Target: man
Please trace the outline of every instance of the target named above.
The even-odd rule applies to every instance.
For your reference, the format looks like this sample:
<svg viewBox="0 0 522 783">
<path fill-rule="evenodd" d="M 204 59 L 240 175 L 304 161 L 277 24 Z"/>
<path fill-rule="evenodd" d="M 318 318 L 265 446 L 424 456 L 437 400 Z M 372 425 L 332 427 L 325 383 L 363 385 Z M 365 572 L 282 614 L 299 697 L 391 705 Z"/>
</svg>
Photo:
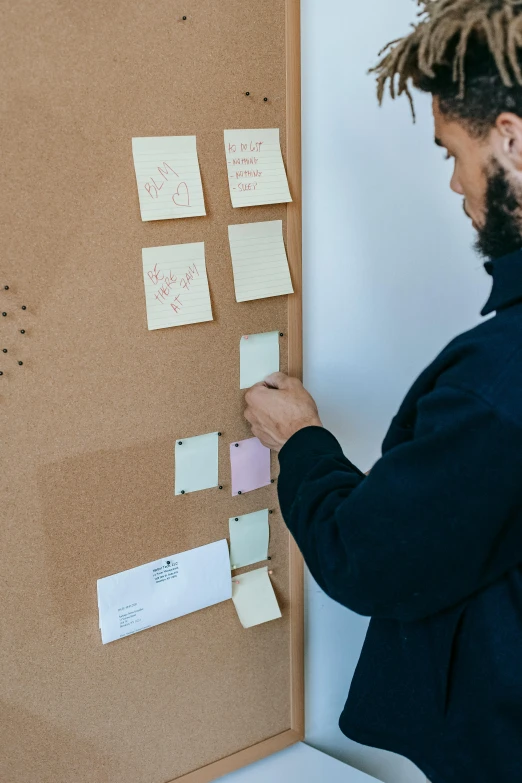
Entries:
<svg viewBox="0 0 522 783">
<path fill-rule="evenodd" d="M 477 232 L 477 248 L 488 260 L 484 266 L 492 278 L 492 294 L 481 313 L 496 315 L 452 341 L 414 383 L 392 422 L 383 444 L 383 455 L 367 477 L 349 461 L 332 434 L 322 427 L 316 405 L 299 381 L 278 373 L 246 392 L 246 416 L 256 437 L 280 454 L 279 498 L 283 516 L 317 582 L 334 600 L 372 619 L 340 725 L 346 735 L 359 742 L 399 753 L 413 760 L 434 783 L 514 783 L 522 781 L 522 49 L 522 2 L 518 0 L 423 0 L 421 19 L 409 36 L 390 46 L 376 69 L 380 99 L 388 82 L 392 95 L 410 92 L 410 85 L 432 94 L 436 141 L 455 162 L 450 188 L 463 197 L 463 205 Z"/>
</svg>

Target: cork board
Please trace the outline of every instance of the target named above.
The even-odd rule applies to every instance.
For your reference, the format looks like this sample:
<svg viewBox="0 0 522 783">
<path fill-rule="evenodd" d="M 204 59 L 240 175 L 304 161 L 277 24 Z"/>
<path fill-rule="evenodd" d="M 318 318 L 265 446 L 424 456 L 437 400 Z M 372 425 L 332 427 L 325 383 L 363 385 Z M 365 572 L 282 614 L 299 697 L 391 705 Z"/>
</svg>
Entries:
<svg viewBox="0 0 522 783">
<path fill-rule="evenodd" d="M 277 329 L 283 332 L 281 368 L 301 372 L 299 49 L 299 0 L 177 0 L 90 2 L 75 0 L 26 0 L 3 4 L 1 62 L 3 137 L 0 309 L 1 348 L 0 405 L 2 433 L 1 622 L 0 779 L 14 783 L 204 783 L 300 739 L 303 733 L 302 654 L 302 564 L 277 509 L 276 484 L 236 498 L 231 497 L 227 444 L 250 434 L 242 418 L 243 393 L 238 389 L 240 335 Z M 270 550 L 273 583 L 284 618 L 243 631 L 230 601 L 103 646 L 98 631 L 96 579 L 228 536 L 228 516 L 272 507 Z M 206 218 L 141 222 L 131 152 L 132 136 L 196 135 L 207 210 Z M 147 332 L 141 262 L 142 247 L 204 241 L 214 322 Z M 228 189 L 223 132 L 225 128 L 279 127 L 293 204 L 232 210 Z M 227 235 L 229 223 L 282 219 L 296 295 L 236 304 Z M 220 429 L 220 479 L 225 489 L 173 496 L 173 440 Z"/>
</svg>

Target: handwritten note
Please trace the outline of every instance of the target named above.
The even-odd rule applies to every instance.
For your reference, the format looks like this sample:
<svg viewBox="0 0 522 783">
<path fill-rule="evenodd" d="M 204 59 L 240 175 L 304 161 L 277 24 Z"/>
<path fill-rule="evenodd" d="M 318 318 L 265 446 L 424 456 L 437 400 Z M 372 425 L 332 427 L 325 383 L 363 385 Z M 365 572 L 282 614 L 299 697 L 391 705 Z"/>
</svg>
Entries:
<svg viewBox="0 0 522 783">
<path fill-rule="evenodd" d="M 204 243 L 194 243 L 146 248 L 142 249 L 143 268 L 148 326 L 149 330 L 178 326 L 213 320 L 205 261 Z"/>
<path fill-rule="evenodd" d="M 266 560 L 268 556 L 269 534 L 269 510 L 265 509 L 229 519 L 231 569 L 236 569 Z"/>
<path fill-rule="evenodd" d="M 132 149 L 137 182 L 141 216 L 144 221 L 200 216 L 206 214 L 195 136 L 168 136 L 132 138 Z"/>
<path fill-rule="evenodd" d="M 228 542 L 224 539 L 219 541 L 148 563 L 97 581 L 99 624 L 104 644 L 230 599 L 232 592 Z"/>
<path fill-rule="evenodd" d="M 263 381 L 268 375 L 279 371 L 279 331 L 245 335 L 240 340 L 240 389 L 249 388 L 256 383 Z"/>
<path fill-rule="evenodd" d="M 176 440 L 175 449 L 175 494 L 178 495 L 210 488 L 218 486 L 218 445 L 219 439 L 218 432 L 186 438 L 180 438 Z"/>
<path fill-rule="evenodd" d="M 279 135 L 279 128 L 273 129 L 225 130 L 224 135 L 230 193 L 233 207 L 241 207 L 288 202 L 292 201 L 281 151 Z"/>
<path fill-rule="evenodd" d="M 234 277 L 236 300 L 240 302 L 293 293 L 293 290 L 283 238 L 281 220 L 271 221 L 228 226 L 229 239 Z"/>
<path fill-rule="evenodd" d="M 232 495 L 235 496 L 270 484 L 270 450 L 261 444 L 257 438 L 250 438 L 230 443 L 230 454 L 232 481 Z"/>
<path fill-rule="evenodd" d="M 281 617 L 281 613 L 266 566 L 234 577 L 232 581 L 232 597 L 240 622 L 244 628 L 249 628 Z"/>
</svg>

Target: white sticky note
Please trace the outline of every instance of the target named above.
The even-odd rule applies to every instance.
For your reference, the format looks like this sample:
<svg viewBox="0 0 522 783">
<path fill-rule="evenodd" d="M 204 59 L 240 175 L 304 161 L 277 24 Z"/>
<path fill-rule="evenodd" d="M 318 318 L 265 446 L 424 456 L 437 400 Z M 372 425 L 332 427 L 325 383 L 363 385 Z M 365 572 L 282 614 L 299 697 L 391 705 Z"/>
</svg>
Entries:
<svg viewBox="0 0 522 783">
<path fill-rule="evenodd" d="M 236 517 L 229 518 L 230 547 L 230 557 L 232 570 L 268 559 L 269 533 L 269 509 L 264 510 Z"/>
<path fill-rule="evenodd" d="M 218 447 L 219 437 L 217 432 L 186 438 L 180 438 L 176 440 L 175 449 L 175 494 L 178 495 L 210 488 L 218 486 Z"/>
<path fill-rule="evenodd" d="M 249 388 L 256 383 L 263 381 L 266 376 L 279 371 L 279 331 L 269 332 L 242 336 L 240 340 L 240 389 Z"/>
<path fill-rule="evenodd" d="M 206 214 L 195 136 L 165 136 L 132 138 L 132 150 L 138 189 L 139 201 L 142 220 L 146 221 L 201 216 Z"/>
<path fill-rule="evenodd" d="M 224 131 L 225 149 L 232 207 L 241 207 L 288 202 L 292 201 L 281 151 L 278 127 L 270 129 L 244 129 Z"/>
<path fill-rule="evenodd" d="M 209 321 L 213 320 L 211 302 L 205 262 L 204 242 L 146 248 L 142 249 L 143 270 L 148 329 L 152 330 Z"/>
<path fill-rule="evenodd" d="M 99 616 L 99 623 L 104 644 L 227 600 L 231 598 L 231 577 L 228 544 L 224 539 L 219 541 L 142 565 L 97 581 Z"/>
<path fill-rule="evenodd" d="M 283 238 L 281 220 L 264 222 L 230 225 L 228 231 L 234 278 L 236 301 L 241 302 L 281 295 L 292 294 L 293 290 Z"/>
<path fill-rule="evenodd" d="M 240 575 L 234 576 L 232 582 L 232 598 L 240 621 L 243 627 L 247 628 L 282 617 L 266 566 Z"/>
</svg>

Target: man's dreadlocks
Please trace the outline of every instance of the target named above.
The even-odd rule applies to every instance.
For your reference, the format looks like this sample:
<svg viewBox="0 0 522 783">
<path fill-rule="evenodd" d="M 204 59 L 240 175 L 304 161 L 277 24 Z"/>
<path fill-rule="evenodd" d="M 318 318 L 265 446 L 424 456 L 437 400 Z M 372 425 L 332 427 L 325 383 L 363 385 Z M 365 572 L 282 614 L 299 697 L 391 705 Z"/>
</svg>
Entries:
<svg viewBox="0 0 522 783">
<path fill-rule="evenodd" d="M 393 99 L 403 93 L 407 95 L 414 113 L 411 85 L 439 97 L 441 111 L 453 118 L 465 121 L 470 130 L 479 136 L 486 133 L 502 111 L 512 111 L 522 116 L 522 0 L 417 0 L 420 10 L 419 21 L 408 36 L 391 42 L 378 55 L 383 58 L 372 71 L 377 74 L 378 100 L 382 101 L 387 82 Z"/>
</svg>

